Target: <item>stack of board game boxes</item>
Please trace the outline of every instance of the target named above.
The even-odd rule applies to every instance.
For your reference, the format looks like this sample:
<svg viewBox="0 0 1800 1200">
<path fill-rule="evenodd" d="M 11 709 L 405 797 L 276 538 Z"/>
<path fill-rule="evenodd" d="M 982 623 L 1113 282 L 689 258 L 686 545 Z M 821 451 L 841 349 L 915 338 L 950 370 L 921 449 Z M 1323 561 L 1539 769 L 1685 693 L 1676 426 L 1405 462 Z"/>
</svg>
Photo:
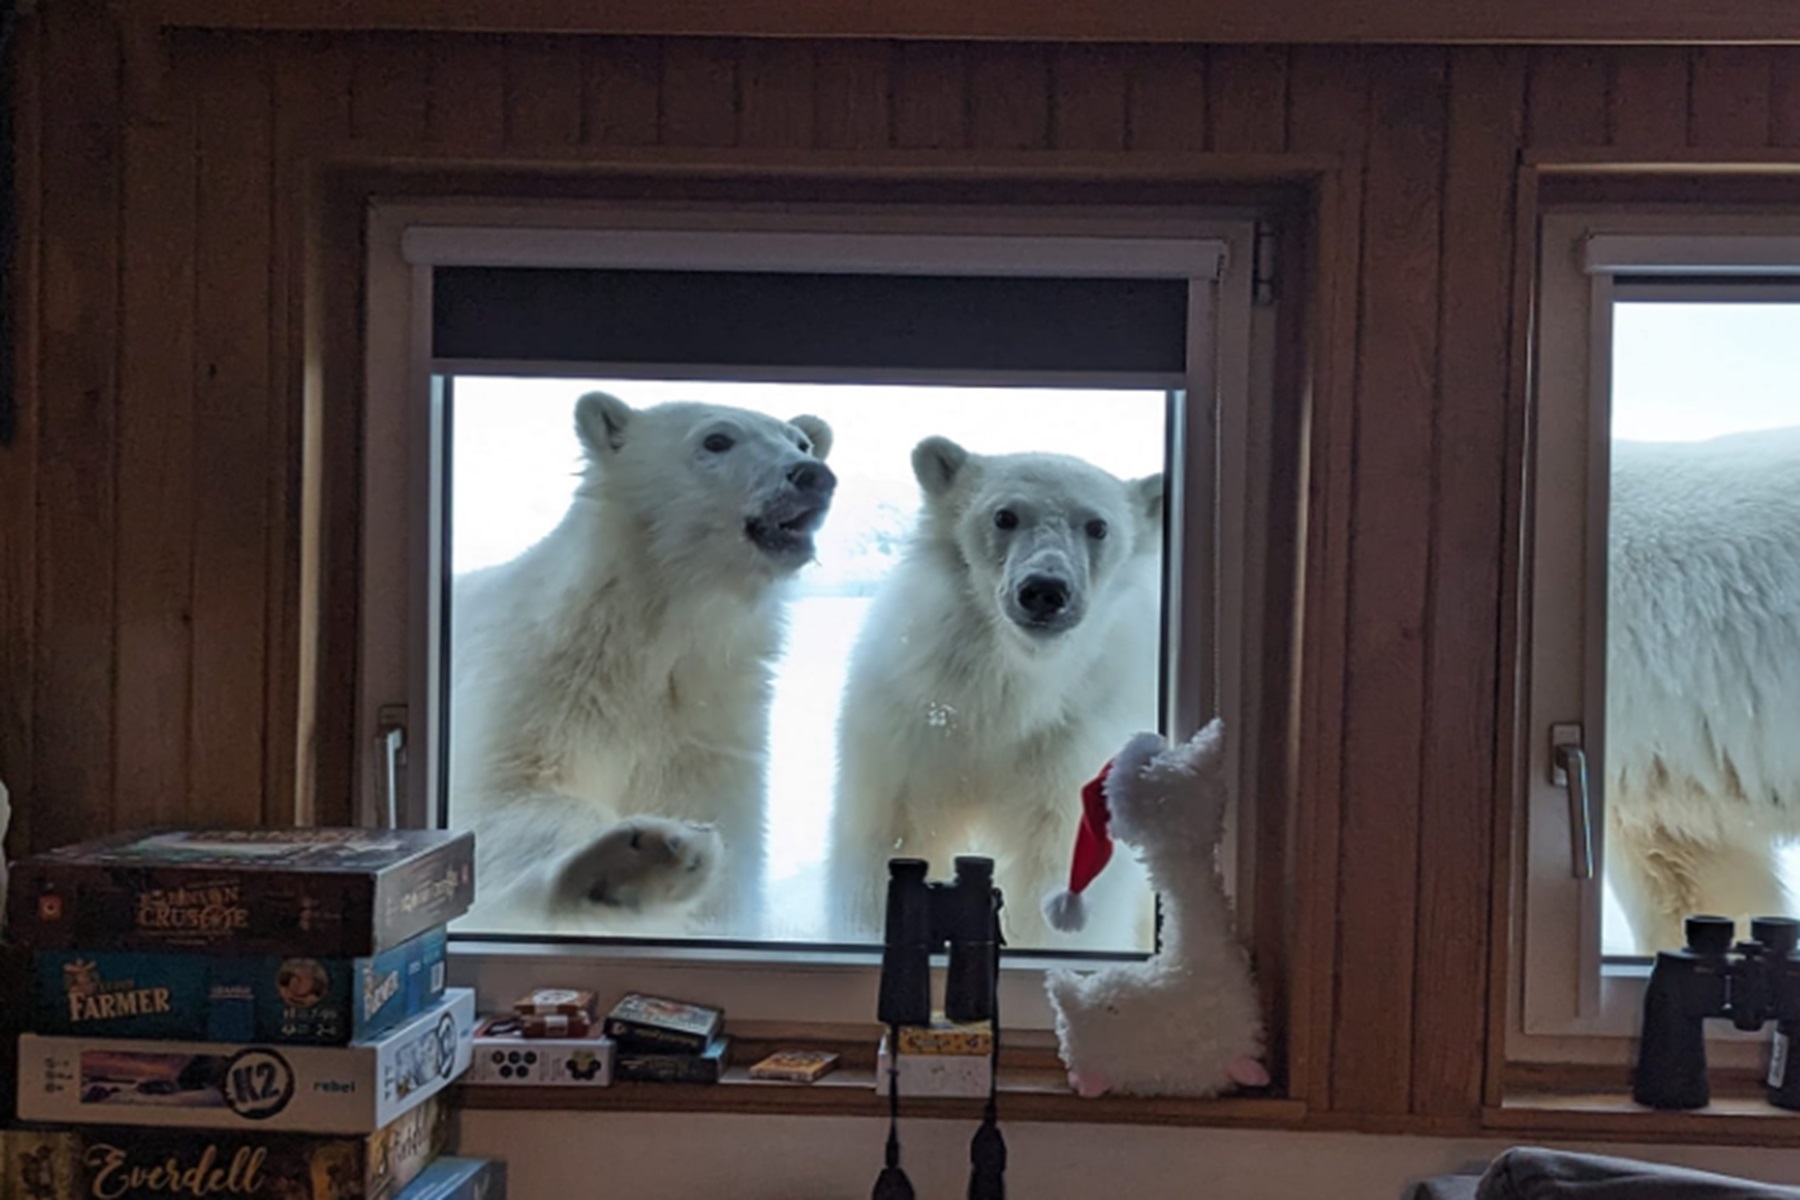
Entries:
<svg viewBox="0 0 1800 1200">
<path fill-rule="evenodd" d="M 724 1013 L 720 1008 L 639 993 L 627 993 L 611 1008 L 603 1025 L 604 1035 L 616 1044 L 613 1077 L 621 1081 L 705 1083 L 719 1083 L 729 1062 L 730 1038 L 722 1030 Z"/>
<path fill-rule="evenodd" d="M 21 1200 L 163 1200 L 168 1196 L 274 1196 L 286 1200 L 504 1200 L 505 1163 L 449 1154 L 447 1087 L 470 1066 L 474 993 L 446 986 L 446 924 L 469 909 L 474 895 L 472 835 L 447 832 L 313 829 L 127 832 L 17 862 L 9 899 L 9 938 L 23 967 L 24 1032 L 17 1037 L 16 1124 L 0 1138 L 0 1195 Z"/>
</svg>

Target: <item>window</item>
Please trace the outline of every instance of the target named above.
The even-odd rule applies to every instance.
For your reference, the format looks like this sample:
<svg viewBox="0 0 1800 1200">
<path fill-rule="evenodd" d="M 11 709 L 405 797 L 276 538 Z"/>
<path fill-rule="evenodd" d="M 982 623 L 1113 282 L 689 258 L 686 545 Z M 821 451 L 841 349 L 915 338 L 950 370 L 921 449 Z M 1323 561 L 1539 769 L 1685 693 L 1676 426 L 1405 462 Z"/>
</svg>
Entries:
<svg viewBox="0 0 1800 1200">
<path fill-rule="evenodd" d="M 907 753 L 860 768 L 856 728 L 992 726 L 997 700 L 974 712 L 910 681 L 948 655 L 953 682 L 1003 673 L 1000 661 L 969 658 L 981 635 L 1010 639 L 1004 703 L 1079 715 L 1092 771 L 1138 727 L 1190 732 L 1216 711 L 1232 722 L 1241 794 L 1252 794 L 1261 586 L 1246 527 L 1266 470 L 1268 417 L 1251 405 L 1253 223 L 1183 212 L 819 214 L 390 205 L 371 214 L 362 727 L 369 731 L 364 820 L 475 825 L 479 845 L 499 846 L 497 800 L 537 806 L 539 788 L 579 798 L 482 878 L 494 901 L 453 930 L 464 950 L 622 956 L 672 965 L 870 963 L 881 934 L 885 858 L 918 853 L 945 879 L 958 852 L 994 856 L 1015 952 L 1115 956 L 1153 947 L 1153 897 L 1117 866 L 1092 907 L 1126 915 L 1071 937 L 1041 927 L 1040 892 L 1067 877 L 1077 793 L 1050 797 L 1046 821 L 1006 824 L 980 807 L 1009 781 L 973 779 L 952 750 L 902 741 Z M 710 675 L 668 675 L 582 731 L 587 740 L 637 722 L 629 755 L 607 749 L 520 783 L 489 770 L 496 750 L 529 759 L 536 689 L 556 689 L 570 642 L 542 651 L 570 592 L 638 587 L 632 604 L 687 605 L 675 624 L 683 652 L 704 631 L 731 668 L 766 660 L 770 686 L 748 723 L 680 723 L 739 701 Z M 749 822 L 733 824 L 704 784 L 700 807 L 680 808 L 681 768 L 720 749 L 755 799 Z M 760 864 L 689 906 L 657 902 L 753 840 L 762 828 Z M 871 824 L 867 781 L 932 821 Z M 637 555 L 615 580 L 570 574 L 574 554 Z M 1227 877 L 1244 882 L 1253 811 L 1234 813 Z M 1080 670 L 1054 666 L 1059 625 L 1094 636 Z M 654 555 L 612 519 L 556 530 L 627 501 L 633 528 L 659 539 Z M 650 617 L 636 610 L 629 640 L 661 655 Z M 945 606 L 986 605 L 951 635 Z M 650 742 L 670 732 L 678 747 L 647 768 Z M 1012 1010 L 1031 1024 L 1043 1001 L 1026 991 Z M 795 507 L 793 489 L 828 492 L 827 504 Z M 861 1002 L 815 1013 L 865 1020 Z"/>
<path fill-rule="evenodd" d="M 1800 726 L 1800 293 L 1800 232 L 1748 217 L 1663 218 L 1554 213 L 1543 221 L 1531 517 L 1528 718 L 1522 779 L 1525 793 L 1522 1011 L 1511 1046 L 1514 1057 L 1565 1056 L 1564 1035 L 1633 1035 L 1651 954 L 1681 945 L 1683 916 L 1718 912 L 1735 918 L 1794 911 L 1800 876 L 1800 765 L 1793 734 Z"/>
</svg>

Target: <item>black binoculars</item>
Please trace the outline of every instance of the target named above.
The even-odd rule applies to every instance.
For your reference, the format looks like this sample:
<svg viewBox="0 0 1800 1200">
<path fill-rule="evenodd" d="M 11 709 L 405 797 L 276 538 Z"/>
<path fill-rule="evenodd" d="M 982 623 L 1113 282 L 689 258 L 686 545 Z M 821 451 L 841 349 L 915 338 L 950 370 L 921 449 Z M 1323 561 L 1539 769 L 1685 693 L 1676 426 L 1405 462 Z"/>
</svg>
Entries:
<svg viewBox="0 0 1800 1200">
<path fill-rule="evenodd" d="M 1694 1109 L 1710 1103 L 1703 1024 L 1706 1018 L 1729 1018 L 1737 1029 L 1754 1033 L 1770 1020 L 1776 1021 L 1775 1050 L 1766 1082 L 1771 1105 L 1800 1111 L 1800 1063 L 1791 1063 L 1787 1051 L 1791 1039 L 1800 1034 L 1800 921 L 1781 917 L 1754 917 L 1749 940 L 1734 943 L 1735 922 L 1717 916 L 1692 916 L 1685 921 L 1686 947 L 1657 953 L 1645 997 L 1642 1029 L 1633 1094 L 1637 1103 L 1660 1109 Z"/>
<path fill-rule="evenodd" d="M 931 1018 L 930 956 L 948 944 L 944 1015 L 957 1022 L 990 1020 L 994 1017 L 1001 895 L 993 880 L 993 859 L 962 855 L 955 859 L 953 882 L 927 881 L 928 862 L 913 858 L 891 858 L 877 1018 L 885 1025 L 926 1025 Z"/>
</svg>

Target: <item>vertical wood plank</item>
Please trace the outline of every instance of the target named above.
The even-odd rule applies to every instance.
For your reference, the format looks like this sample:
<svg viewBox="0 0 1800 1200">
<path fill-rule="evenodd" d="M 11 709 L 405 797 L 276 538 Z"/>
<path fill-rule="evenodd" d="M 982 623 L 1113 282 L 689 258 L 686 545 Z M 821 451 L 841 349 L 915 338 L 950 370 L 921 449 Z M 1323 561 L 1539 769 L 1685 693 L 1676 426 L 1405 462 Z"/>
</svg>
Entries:
<svg viewBox="0 0 1800 1200">
<path fill-rule="evenodd" d="M 383 33 L 360 34 L 351 45 L 351 136 L 397 146 L 414 144 L 426 138 L 430 70 L 429 43 L 415 34 Z"/>
<path fill-rule="evenodd" d="M 504 40 L 505 88 L 505 140 L 509 146 L 521 148 L 572 146 L 583 141 L 584 98 L 582 42 L 568 37 L 517 35 Z"/>
<path fill-rule="evenodd" d="M 894 46 L 885 42 L 821 42 L 815 54 L 815 134 L 818 147 L 830 149 L 882 149 L 893 143 L 892 100 Z"/>
<path fill-rule="evenodd" d="M 190 789 L 188 732 L 191 706 L 193 553 L 196 475 L 193 438 L 195 314 L 198 303 L 193 266 L 197 232 L 195 116 L 190 82 L 195 58 L 211 50 L 212 38 L 181 36 L 171 54 L 174 79 L 158 123 L 134 122 L 124 129 L 118 474 L 118 680 L 115 705 L 118 756 L 117 811 L 122 824 L 181 824 Z"/>
<path fill-rule="evenodd" d="M 806 148 L 814 143 L 814 54 L 810 44 L 782 40 L 754 39 L 744 44 L 741 72 L 742 107 L 740 139 L 745 146 L 779 148 Z"/>
<path fill-rule="evenodd" d="M 1685 145 L 1687 133 L 1689 82 L 1689 56 L 1685 49 L 1670 47 L 1618 47 L 1609 52 L 1611 79 L 1608 100 L 1608 140 L 1611 145 L 1627 148 L 1671 148 Z"/>
<path fill-rule="evenodd" d="M 1533 147 L 1602 146 L 1607 140 L 1608 94 L 1607 50 L 1583 46 L 1555 46 L 1535 49 L 1530 68 L 1527 139 Z"/>
<path fill-rule="evenodd" d="M 1338 994 L 1332 1103 L 1338 1110 L 1374 1114 L 1405 1114 L 1410 1103 L 1413 979 L 1410 970 L 1370 970 L 1369 964 L 1384 961 L 1412 962 L 1416 947 L 1416 877 L 1396 865 L 1416 862 L 1419 813 L 1436 351 L 1441 178 L 1445 135 L 1445 68 L 1441 52 L 1412 50 L 1379 53 L 1371 61 L 1371 137 L 1367 169 L 1353 504 L 1344 776 L 1338 900 L 1342 910 L 1337 953 Z"/>
<path fill-rule="evenodd" d="M 654 146 L 659 136 L 662 54 L 660 40 L 649 38 L 605 38 L 586 43 L 584 71 L 585 140 L 591 144 L 618 146 Z"/>
<path fill-rule="evenodd" d="M 194 79 L 199 147 L 198 228 L 203 231 L 195 258 L 198 304 L 195 329 L 193 471 L 206 482 L 195 497 L 193 574 L 193 702 L 190 734 L 191 822 L 252 825 L 263 818 L 267 591 L 268 479 L 271 470 L 273 397 L 268 376 L 272 73 L 267 44 L 256 38 L 217 34 L 195 60 Z"/>
<path fill-rule="evenodd" d="M 966 47 L 956 43 L 904 42 L 896 46 L 892 95 L 894 143 L 903 148 L 962 148 L 968 144 L 968 60 Z"/>
<path fill-rule="evenodd" d="M 271 562 L 281 557 L 285 565 L 270 570 L 271 600 L 283 607 L 271 624 L 267 821 L 341 825 L 352 821 L 351 793 L 356 744 L 355 706 L 340 699 L 355 694 L 359 597 L 357 503 L 354 468 L 336 469 L 346 458 L 354 465 L 360 440 L 355 341 L 331 342 L 323 334 L 332 319 L 356 331 L 359 312 L 335 300 L 356 286 L 356 275 L 327 283 L 318 272 L 327 251 L 318 234 L 323 192 L 315 164 L 348 137 L 348 51 L 342 37 L 311 33 L 282 41 L 273 61 L 272 229 L 277 260 L 270 281 L 276 297 L 271 306 L 271 374 L 285 400 L 291 477 L 270 483 L 285 499 L 286 533 L 270 545 Z M 497 72 L 493 89 L 497 143 L 500 87 Z M 279 679 L 285 654 L 291 679 Z"/>
<path fill-rule="evenodd" d="M 1500 577 L 1504 538 L 1506 434 L 1509 382 L 1514 169 L 1523 122 L 1525 51 L 1515 49 L 1471 48 L 1451 51 L 1449 109 L 1444 170 L 1436 428 L 1434 440 L 1430 598 L 1428 613 L 1423 779 L 1419 833 L 1418 946 L 1431 949 L 1414 960 L 1412 1108 L 1423 1115 L 1477 1117 L 1481 1106 L 1488 996 L 1486 945 L 1490 888 Z"/>
<path fill-rule="evenodd" d="M 464 35 L 435 35 L 428 42 L 429 75 L 426 137 L 435 144 L 479 150 L 496 148 L 505 142 L 507 117 L 506 44 L 496 38 Z"/>
<path fill-rule="evenodd" d="M 1211 49 L 1207 65 L 1209 148 L 1224 152 L 1276 152 L 1285 148 L 1287 139 L 1288 48 L 1280 46 L 1222 46 Z"/>
<path fill-rule="evenodd" d="M 1689 140 L 1692 145 L 1710 148 L 1766 146 L 1771 141 L 1772 56 L 1763 46 L 1703 46 L 1693 50 Z"/>
<path fill-rule="evenodd" d="M 719 147 L 736 145 L 738 137 L 739 77 L 739 44 L 721 39 L 682 39 L 665 43 L 660 107 L 662 143 L 672 146 L 697 147 Z"/>
<path fill-rule="evenodd" d="M 1771 143 L 1777 146 L 1789 147 L 1800 145 L 1800 47 L 1779 47 L 1771 49 Z"/>
<path fill-rule="evenodd" d="M 40 320 L 43 104 L 42 41 L 38 22 L 27 22 L 18 29 L 6 67 L 11 72 L 13 139 L 0 153 L 10 153 L 14 194 L 14 252 L 9 275 L 0 281 L 10 358 L 1 365 L 14 407 L 13 440 L 0 448 L 0 584 L 0 662 L 11 666 L 0 674 L 0 777 L 10 792 L 11 820 L 0 853 L 17 858 L 40 848 L 33 835 L 35 796 L 33 761 L 35 643 L 37 579 L 37 528 Z"/>
<path fill-rule="evenodd" d="M 38 848 L 70 843 L 114 827 L 115 521 L 114 451 L 117 423 L 117 304 L 120 144 L 117 40 L 104 4 L 91 0 L 65 0 L 41 11 L 44 79 L 54 87 L 56 116 L 44 122 L 42 144 L 44 205 L 42 212 L 42 355 L 39 367 L 37 625 L 33 678 L 34 737 L 31 836 Z"/>
<path fill-rule="evenodd" d="M 1186 46 L 1150 46 L 1133 52 L 1129 81 L 1128 108 L 1129 148 L 1148 151 L 1197 150 L 1205 147 L 1207 119 L 1206 48 Z"/>
<path fill-rule="evenodd" d="M 1318 221 L 1318 275 L 1310 297 L 1318 340 L 1311 364 L 1314 396 L 1309 464 L 1305 603 L 1301 650 L 1307 666 L 1299 720 L 1299 742 L 1309 747 L 1301 766 L 1294 862 L 1304 864 L 1305 880 L 1293 879 L 1297 918 L 1289 962 L 1335 961 L 1342 778 L 1344 755 L 1349 572 L 1357 349 L 1361 314 L 1358 301 L 1363 239 L 1363 194 L 1367 160 L 1369 69 L 1366 52 L 1358 47 L 1296 47 L 1291 60 L 1289 136 L 1292 149 L 1338 155 L 1342 164 L 1321 182 Z M 1290 1092 L 1322 1110 L 1332 1108 L 1333 1027 L 1336 1002 L 1336 982 L 1323 971 L 1295 971 L 1290 982 L 1289 1018 L 1285 1030 Z"/>
<path fill-rule="evenodd" d="M 1028 45 L 981 44 L 974 47 L 970 75 L 970 133 L 973 146 L 983 149 L 1045 149 L 1049 144 L 1052 105 L 1048 54 L 1042 46 Z"/>
<path fill-rule="evenodd" d="M 1126 148 L 1126 73 L 1121 51 L 1114 47 L 1077 44 L 1057 46 L 1052 62 L 1053 88 L 1053 144 L 1061 150 L 1115 151 Z"/>
</svg>

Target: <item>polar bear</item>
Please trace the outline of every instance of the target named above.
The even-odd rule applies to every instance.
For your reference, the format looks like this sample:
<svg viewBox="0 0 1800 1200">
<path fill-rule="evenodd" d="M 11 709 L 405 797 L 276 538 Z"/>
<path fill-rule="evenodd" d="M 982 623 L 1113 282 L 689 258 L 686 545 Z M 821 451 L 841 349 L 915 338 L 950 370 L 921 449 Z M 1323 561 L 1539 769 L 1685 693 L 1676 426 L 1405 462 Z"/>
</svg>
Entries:
<svg viewBox="0 0 1800 1200">
<path fill-rule="evenodd" d="M 763 789 L 771 665 L 783 638 L 783 584 L 814 557 L 814 535 L 829 510 L 837 480 L 824 462 L 833 438 L 827 423 L 809 415 L 785 421 L 737 408 L 687 402 L 635 409 L 615 396 L 597 392 L 580 397 L 573 418 L 586 466 L 567 512 L 553 531 L 514 560 L 457 579 L 451 605 L 450 824 L 476 832 L 479 896 L 471 922 L 489 928 L 665 932 L 728 919 L 731 932 L 754 933 L 759 924 L 765 847 Z"/>
<path fill-rule="evenodd" d="M 829 895 L 836 916 L 853 937 L 881 930 L 889 857 L 924 857 L 945 878 L 956 854 L 994 857 L 1009 945 L 1072 946 L 1069 935 L 1052 933 L 1039 913 L 1038 898 L 1066 872 L 1079 813 L 1078 790 L 1130 734 L 1158 725 L 1162 475 L 1125 481 L 1075 457 L 1038 453 L 978 456 L 945 437 L 928 437 L 914 448 L 911 465 L 923 496 L 920 520 L 907 549 L 876 595 L 852 654 L 839 719 L 838 770 L 829 859 Z M 1122 864 L 1100 883 L 1119 895 L 1095 900 L 1094 910 L 1112 918 L 1091 924 L 1080 941 L 1117 948 L 1148 947 L 1151 908 L 1141 866 Z"/>
<path fill-rule="evenodd" d="M 1795 912 L 1795 899 L 1781 880 L 1781 840 L 1800 836 L 1800 486 L 1800 427 L 1732 435 L 1694 443 L 1614 443 L 1609 543 L 1606 756 L 1607 874 L 1643 953 L 1682 945 L 1684 916 L 1704 912 L 1734 917 Z"/>
</svg>

